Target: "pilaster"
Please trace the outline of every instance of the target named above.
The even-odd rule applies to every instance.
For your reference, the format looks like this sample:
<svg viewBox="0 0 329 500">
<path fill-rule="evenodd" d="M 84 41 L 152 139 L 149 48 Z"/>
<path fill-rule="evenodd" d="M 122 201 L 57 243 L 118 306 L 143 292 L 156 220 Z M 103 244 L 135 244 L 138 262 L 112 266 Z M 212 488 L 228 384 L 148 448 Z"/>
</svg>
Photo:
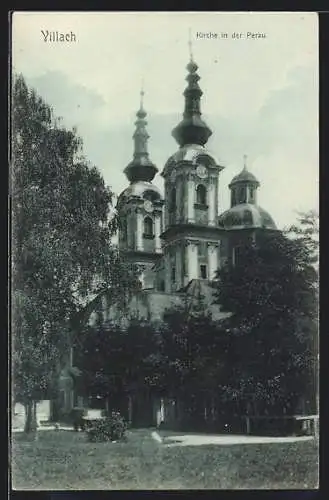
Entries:
<svg viewBox="0 0 329 500">
<path fill-rule="evenodd" d="M 165 278 L 165 290 L 168 294 L 171 290 L 171 277 L 170 260 L 170 256 L 169 249 L 167 248 L 165 249 L 164 258 Z"/>
<path fill-rule="evenodd" d="M 188 240 L 187 243 L 187 249 L 186 247 L 188 258 L 188 280 L 195 279 L 199 278 L 198 277 L 198 247 L 197 242 L 192 240 Z"/>
<path fill-rule="evenodd" d="M 208 193 L 208 221 L 209 225 L 214 226 L 216 223 L 216 202 L 215 198 L 216 194 L 215 184 L 213 180 L 211 179 L 209 184 Z"/>
<path fill-rule="evenodd" d="M 211 280 L 215 279 L 216 273 L 217 270 L 219 266 L 218 259 L 218 247 L 217 243 L 213 243 L 209 242 L 208 245 L 208 275 L 210 280 Z"/>
<path fill-rule="evenodd" d="M 161 212 L 155 214 L 155 250 L 157 253 L 161 253 L 161 242 L 160 238 L 161 230 Z"/>
<path fill-rule="evenodd" d="M 136 230 L 136 247 L 138 251 L 143 251 L 143 216 L 142 212 L 138 210 L 136 214 L 137 227 Z"/>
<path fill-rule="evenodd" d="M 178 244 L 176 247 L 176 289 L 178 289 L 182 287 L 182 259 L 181 244 Z"/>
<path fill-rule="evenodd" d="M 195 193 L 195 183 L 193 179 L 189 178 L 187 182 L 187 190 L 188 188 L 187 197 L 188 200 L 187 205 L 187 219 L 188 223 L 194 223 L 195 221 L 194 213 Z"/>
</svg>

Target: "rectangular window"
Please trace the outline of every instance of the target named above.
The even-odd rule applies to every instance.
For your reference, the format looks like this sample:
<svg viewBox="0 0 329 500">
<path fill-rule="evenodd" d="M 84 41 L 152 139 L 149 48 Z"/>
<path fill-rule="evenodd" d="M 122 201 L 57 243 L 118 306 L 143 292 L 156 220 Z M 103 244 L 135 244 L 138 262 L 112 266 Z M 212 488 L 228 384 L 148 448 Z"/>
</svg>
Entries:
<svg viewBox="0 0 329 500">
<path fill-rule="evenodd" d="M 198 256 L 201 257 L 206 258 L 207 256 L 207 247 L 206 242 L 202 241 L 201 241 L 198 246 Z"/>
<path fill-rule="evenodd" d="M 207 266 L 203 264 L 201 265 L 200 266 L 200 278 L 203 279 L 207 279 Z"/>
<path fill-rule="evenodd" d="M 233 246 L 232 257 L 232 264 L 234 265 L 238 265 L 241 263 L 242 251 L 243 250 L 241 246 L 235 246 L 234 248 Z"/>
<path fill-rule="evenodd" d="M 175 283 L 176 281 L 176 268 L 174 267 L 172 267 L 171 272 L 171 279 L 172 283 Z"/>
<path fill-rule="evenodd" d="M 164 292 L 165 290 L 165 283 L 163 279 L 161 279 L 159 283 L 158 290 Z"/>
</svg>

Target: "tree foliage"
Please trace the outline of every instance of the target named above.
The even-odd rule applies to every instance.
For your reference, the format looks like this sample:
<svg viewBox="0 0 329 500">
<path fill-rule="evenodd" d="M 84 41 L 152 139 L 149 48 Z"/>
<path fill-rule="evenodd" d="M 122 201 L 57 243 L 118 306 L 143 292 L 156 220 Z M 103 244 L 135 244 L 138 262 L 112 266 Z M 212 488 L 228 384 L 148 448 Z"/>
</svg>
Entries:
<svg viewBox="0 0 329 500">
<path fill-rule="evenodd" d="M 134 274 L 121 259 L 110 240 L 117 228 L 117 219 L 111 210 L 113 197 L 96 167 L 89 164 L 82 154 L 82 142 L 74 130 L 67 130 L 60 126 L 51 109 L 33 89 L 28 88 L 22 75 L 14 77 L 12 92 L 11 206 L 12 210 L 12 294 L 14 371 L 15 393 L 23 402 L 30 401 L 48 385 L 49 379 L 72 340 L 72 319 L 77 323 L 77 319 L 88 303 L 101 291 L 108 290 L 111 299 L 122 303 L 128 289 L 136 283 Z"/>
<path fill-rule="evenodd" d="M 80 386 L 79 391 L 85 396 L 106 398 L 112 401 L 119 401 L 127 395 L 132 394 L 137 390 L 143 387 L 151 388 L 155 383 L 156 375 L 154 371 L 158 349 L 158 338 L 154 329 L 150 323 L 133 318 L 127 327 L 114 323 L 103 325 L 96 325 L 86 328 L 80 337 L 75 353 L 75 363 L 81 369 Z"/>
<path fill-rule="evenodd" d="M 84 348 L 82 360 L 77 364 L 83 369 L 83 384 L 89 392 L 105 397 L 134 392 L 146 387 L 155 395 L 172 397 L 184 405 L 183 419 L 190 414 L 203 419 L 205 408 L 218 416 L 249 413 L 277 415 L 298 411 L 300 397 L 310 401 L 305 411 L 314 411 L 314 396 L 316 391 L 317 341 L 317 290 L 316 247 L 309 239 L 316 240 L 311 234 L 297 233 L 294 229 L 286 233 L 259 233 L 255 245 L 245 244 L 234 267 L 228 265 L 220 270 L 214 289 L 216 301 L 222 309 L 233 314 L 218 322 L 214 322 L 203 298 L 186 295 L 180 305 L 166 311 L 162 323 L 155 325 L 149 322 L 132 320 L 127 329 L 113 325 L 106 328 L 100 324 L 97 328 L 90 329 L 82 341 Z"/>
<path fill-rule="evenodd" d="M 182 305 L 166 311 L 160 328 L 162 372 L 162 384 L 165 390 L 169 390 L 172 394 L 180 397 L 184 394 L 196 395 L 203 391 L 213 389 L 216 385 L 217 378 L 213 376 L 220 369 L 222 356 L 218 355 L 221 350 L 221 339 L 218 329 L 201 297 L 193 298 L 186 296 Z"/>
<path fill-rule="evenodd" d="M 317 272 L 314 266 L 316 259 L 316 242 L 310 238 L 310 232 L 303 230 L 296 235 L 297 226 L 293 226 L 286 234 L 279 232 L 260 232 L 253 245 L 245 245 L 239 254 L 239 258 L 234 266 L 228 265 L 219 271 L 216 286 L 216 301 L 223 309 L 234 313 L 223 325 L 229 333 L 228 355 L 234 361 L 227 373 L 227 392 L 232 395 L 250 401 L 254 404 L 254 411 L 278 413 L 297 411 L 299 399 L 304 398 L 309 401 L 309 411 L 314 410 L 314 403 L 317 351 Z M 301 222 L 307 220 L 306 215 Z"/>
</svg>

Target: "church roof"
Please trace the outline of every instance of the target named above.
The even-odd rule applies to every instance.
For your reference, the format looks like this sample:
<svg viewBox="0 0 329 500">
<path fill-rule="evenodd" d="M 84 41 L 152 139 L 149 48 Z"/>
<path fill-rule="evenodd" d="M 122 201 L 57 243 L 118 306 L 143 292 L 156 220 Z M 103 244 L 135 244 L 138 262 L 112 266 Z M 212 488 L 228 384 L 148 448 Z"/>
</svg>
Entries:
<svg viewBox="0 0 329 500">
<path fill-rule="evenodd" d="M 245 203 L 243 204 L 239 204 L 234 206 L 219 216 L 218 220 L 218 224 L 228 230 L 251 228 L 257 228 L 276 229 L 275 222 L 268 212 L 254 204 Z"/>
<path fill-rule="evenodd" d="M 190 299 L 191 306 L 193 306 L 193 301 L 197 302 L 201 299 L 205 307 L 206 312 L 210 313 L 213 320 L 218 321 L 226 318 L 227 317 L 231 316 L 231 313 L 223 312 L 218 304 L 215 304 L 214 288 L 206 280 L 192 279 L 188 284 L 184 290 L 184 291 Z"/>
<path fill-rule="evenodd" d="M 200 299 L 205 306 L 206 311 L 210 313 L 213 320 L 217 321 L 226 318 L 232 314 L 221 311 L 220 306 L 215 303 L 214 290 L 208 282 L 204 280 L 192 279 L 185 288 L 177 292 L 172 293 L 168 293 L 152 290 L 141 290 L 132 296 L 128 305 L 130 316 L 142 318 L 146 320 L 150 320 L 154 322 L 161 322 L 166 311 L 177 307 L 184 306 L 187 297 L 191 308 L 198 304 Z M 111 310 L 111 317 L 116 320 L 128 321 L 126 314 L 123 319 L 121 311 L 112 305 Z"/>
</svg>

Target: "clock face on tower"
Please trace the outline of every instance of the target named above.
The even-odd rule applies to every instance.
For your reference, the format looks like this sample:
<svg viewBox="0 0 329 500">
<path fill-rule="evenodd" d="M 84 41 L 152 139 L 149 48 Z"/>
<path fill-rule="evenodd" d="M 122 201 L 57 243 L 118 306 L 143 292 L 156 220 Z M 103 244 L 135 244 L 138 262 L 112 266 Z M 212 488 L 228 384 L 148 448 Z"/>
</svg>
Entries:
<svg viewBox="0 0 329 500">
<path fill-rule="evenodd" d="M 145 211 L 150 212 L 154 211 L 153 210 L 153 206 L 151 201 L 149 200 L 145 200 L 144 205 L 144 207 Z"/>
<path fill-rule="evenodd" d="M 207 168 L 203 165 L 198 165 L 196 171 L 198 177 L 203 179 L 207 177 Z"/>
</svg>

